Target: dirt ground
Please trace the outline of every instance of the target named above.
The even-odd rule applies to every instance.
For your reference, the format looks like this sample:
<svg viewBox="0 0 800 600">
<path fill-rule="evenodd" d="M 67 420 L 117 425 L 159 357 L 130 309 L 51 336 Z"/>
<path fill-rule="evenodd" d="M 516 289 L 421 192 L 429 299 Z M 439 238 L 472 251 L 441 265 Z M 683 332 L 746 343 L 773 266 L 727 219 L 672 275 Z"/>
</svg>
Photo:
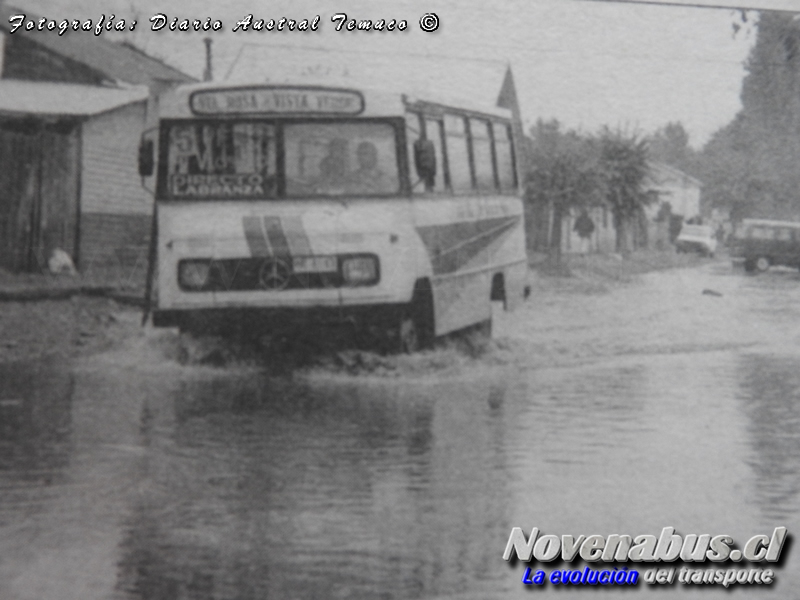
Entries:
<svg viewBox="0 0 800 600">
<path fill-rule="evenodd" d="M 67 299 L 2 303 L 0 310 L 0 361 L 5 362 L 36 359 L 46 356 L 68 359 L 106 351 L 141 333 L 139 325 L 141 309 L 123 306 L 111 299 L 86 297 L 77 295 Z"/>
</svg>

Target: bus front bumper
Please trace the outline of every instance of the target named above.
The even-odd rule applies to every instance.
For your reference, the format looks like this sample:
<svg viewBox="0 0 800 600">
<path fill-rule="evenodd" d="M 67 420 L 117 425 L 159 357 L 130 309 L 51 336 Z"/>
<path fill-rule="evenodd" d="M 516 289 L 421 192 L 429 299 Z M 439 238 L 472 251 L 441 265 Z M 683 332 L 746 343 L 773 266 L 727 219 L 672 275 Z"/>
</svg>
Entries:
<svg viewBox="0 0 800 600">
<path fill-rule="evenodd" d="M 196 333 L 221 334 L 228 332 L 239 332 L 248 330 L 254 333 L 265 333 L 288 330 L 305 330 L 312 333 L 315 326 L 324 325 L 391 326 L 405 309 L 406 304 L 372 304 L 366 305 L 302 308 L 223 308 L 167 310 L 153 310 L 152 320 L 154 327 L 175 327 Z"/>
</svg>

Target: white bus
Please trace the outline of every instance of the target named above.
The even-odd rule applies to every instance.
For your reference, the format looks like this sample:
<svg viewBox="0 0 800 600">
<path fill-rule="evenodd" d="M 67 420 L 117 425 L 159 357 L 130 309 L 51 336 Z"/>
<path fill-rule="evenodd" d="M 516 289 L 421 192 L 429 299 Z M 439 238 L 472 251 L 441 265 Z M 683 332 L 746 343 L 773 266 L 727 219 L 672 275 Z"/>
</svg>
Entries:
<svg viewBox="0 0 800 600">
<path fill-rule="evenodd" d="M 525 235 L 510 111 L 498 108 L 477 110 L 386 93 L 326 87 L 260 85 L 232 87 L 213 84 L 183 86 L 161 101 L 158 142 L 144 140 L 139 155 L 141 175 L 155 175 L 156 209 L 151 253 L 154 325 L 201 331 L 233 326 L 240 330 L 266 332 L 289 325 L 308 328 L 317 320 L 348 321 L 365 330 L 382 331 L 396 349 L 409 352 L 431 344 L 435 337 L 491 320 L 491 300 L 501 300 L 511 310 L 524 295 L 527 270 Z"/>
</svg>

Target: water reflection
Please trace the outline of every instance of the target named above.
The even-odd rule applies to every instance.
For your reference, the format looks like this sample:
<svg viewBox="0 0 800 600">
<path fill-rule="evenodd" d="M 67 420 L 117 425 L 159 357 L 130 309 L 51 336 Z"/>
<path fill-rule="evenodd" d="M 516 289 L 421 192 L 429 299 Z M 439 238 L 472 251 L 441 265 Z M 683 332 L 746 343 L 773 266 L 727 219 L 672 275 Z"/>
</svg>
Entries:
<svg viewBox="0 0 800 600">
<path fill-rule="evenodd" d="M 71 374 L 60 369 L 53 363 L 0 363 L 0 472 L 13 471 L 18 478 L 27 475 L 37 478 L 52 478 L 56 470 L 64 467 L 69 461 L 69 447 L 71 424 L 71 408 L 74 383 Z"/>
<path fill-rule="evenodd" d="M 174 396 L 174 432 L 151 441 L 148 463 L 148 496 L 135 507 L 124 543 L 118 588 L 130 598 L 405 598 L 450 593 L 470 585 L 493 561 L 504 495 L 504 384 L 487 382 L 434 385 L 298 385 L 284 379 L 224 377 L 182 383 Z"/>
<path fill-rule="evenodd" d="M 759 346 L 719 343 L 710 326 L 729 328 L 732 319 L 714 320 L 712 308 L 683 324 L 661 319 L 695 314 L 695 302 L 636 321 L 620 341 L 616 326 L 604 325 L 600 355 L 560 368 L 507 369 L 495 365 L 466 370 L 455 380 L 301 382 L 240 371 L 162 365 L 154 372 L 99 363 L 73 377 L 49 365 L 13 365 L 0 368 L 0 598 L 112 597 L 116 600 L 240 600 L 268 598 L 528 598 L 520 566 L 510 567 L 500 558 L 512 525 L 559 534 L 657 533 L 668 524 L 683 532 L 727 533 L 739 540 L 784 524 L 794 536 L 798 527 L 800 373 L 794 324 L 794 286 L 754 293 L 747 279 L 740 295 L 726 294 L 758 332 Z M 777 584 L 740 592 L 788 597 L 800 584 L 793 560 L 779 569 Z M 722 588 L 638 586 L 635 592 L 703 598 L 728 596 Z M 631 339 L 645 339 L 653 328 L 652 344 L 628 346 Z M 586 589 L 563 590 L 563 598 L 589 593 Z M 560 336 L 572 325 L 555 321 Z M 781 309 L 757 318 L 768 305 Z M 614 597 L 624 590 L 606 589 Z"/>
<path fill-rule="evenodd" d="M 299 384 L 292 380 L 224 374 L 181 382 L 150 401 L 162 407 L 153 418 L 144 487 L 127 522 L 117 587 L 129 599 L 370 598 L 502 597 L 525 594 L 519 566 L 511 568 L 500 558 L 511 526 L 537 526 L 550 533 L 658 533 L 663 526 L 676 526 L 680 532 L 724 532 L 739 538 L 762 532 L 747 491 L 763 487 L 746 466 L 750 452 L 744 437 L 750 426 L 774 431 L 773 419 L 791 420 L 786 412 L 755 419 L 737 406 L 736 355 L 720 353 L 706 355 L 700 370 L 695 356 L 681 354 L 622 359 L 599 364 L 431 384 Z M 746 381 L 741 389 L 769 404 L 769 396 Z M 762 504 L 777 506 L 792 499 L 769 497 Z M 789 458 L 775 467 L 786 481 Z M 783 457 L 788 448 L 766 453 Z"/>
<path fill-rule="evenodd" d="M 755 490 L 757 504 L 763 511 L 767 519 L 782 523 L 788 517 L 796 515 L 800 488 L 800 359 L 794 356 L 763 355 L 753 354 L 740 357 L 740 399 L 742 409 L 749 417 L 748 433 L 753 452 L 751 462 L 757 483 Z"/>
</svg>

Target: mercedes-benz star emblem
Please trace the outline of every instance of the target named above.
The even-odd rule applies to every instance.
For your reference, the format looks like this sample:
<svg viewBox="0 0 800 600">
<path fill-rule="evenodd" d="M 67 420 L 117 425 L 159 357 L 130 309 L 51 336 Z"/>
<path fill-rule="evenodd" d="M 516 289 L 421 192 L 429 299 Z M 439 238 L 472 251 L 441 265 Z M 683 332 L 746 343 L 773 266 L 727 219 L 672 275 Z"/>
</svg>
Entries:
<svg viewBox="0 0 800 600">
<path fill-rule="evenodd" d="M 289 266 L 283 260 L 276 258 L 271 258 L 264 261 L 259 273 L 259 279 L 261 284 L 264 289 L 273 290 L 277 290 L 284 289 L 288 284 L 290 279 L 291 273 Z"/>
</svg>

